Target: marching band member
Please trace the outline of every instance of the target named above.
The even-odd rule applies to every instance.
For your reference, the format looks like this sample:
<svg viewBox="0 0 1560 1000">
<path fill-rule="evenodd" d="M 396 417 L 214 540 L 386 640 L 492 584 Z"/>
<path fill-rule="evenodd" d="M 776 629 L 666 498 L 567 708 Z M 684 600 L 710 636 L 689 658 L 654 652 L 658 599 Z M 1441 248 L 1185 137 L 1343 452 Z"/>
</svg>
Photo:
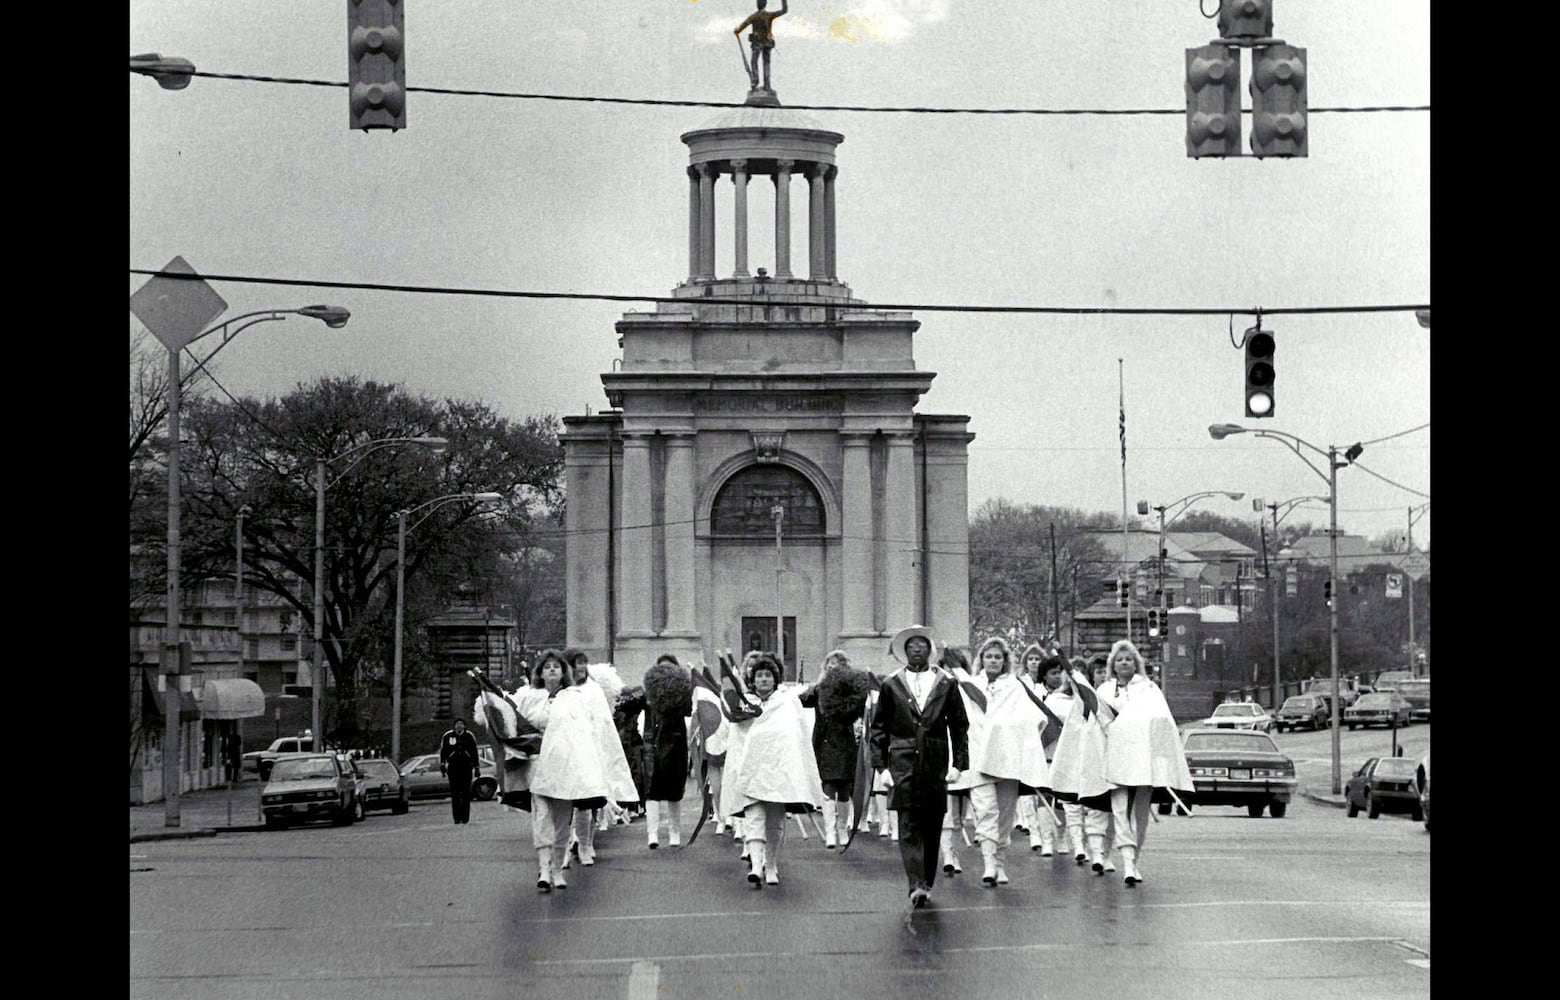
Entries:
<svg viewBox="0 0 1560 1000">
<path fill-rule="evenodd" d="M 984 718 L 978 743 L 972 738 L 971 769 L 980 776 L 969 792 L 984 865 L 982 881 L 986 886 L 1005 885 L 1010 881 L 1005 869 L 1005 852 L 1011 840 L 1017 803 L 1021 796 L 1029 796 L 1052 785 L 1041 735 L 1049 721 L 1027 679 L 1014 672 L 1009 648 L 1003 639 L 995 637 L 985 640 L 976 657 L 986 681 Z"/>
<path fill-rule="evenodd" d="M 627 714 L 645 713 L 644 724 L 646 769 L 644 794 L 647 822 L 647 847 L 652 850 L 658 848 L 660 828 L 664 822 L 668 828 L 668 845 L 681 845 L 681 803 L 688 777 L 689 755 L 687 717 L 693 713 L 692 684 L 688 670 L 682 667 L 672 654 L 662 654 L 645 674 L 642 693 L 622 702 L 621 710 Z"/>
<path fill-rule="evenodd" d="M 1045 817 L 1040 814 L 1039 795 L 1024 794 L 1020 796 L 1016 813 L 1016 828 L 1028 833 L 1031 850 L 1045 850 L 1043 856 L 1052 856 L 1043 839 L 1042 830 L 1052 830 L 1044 821 Z M 1029 680 L 1032 688 L 1039 688 L 1042 682 L 1041 662 L 1045 659 L 1045 653 L 1039 643 L 1031 643 L 1025 649 L 1014 672 Z M 1048 753 L 1054 746 L 1054 741 L 1059 734 L 1059 727 L 1053 725 L 1044 735 Z"/>
<path fill-rule="evenodd" d="M 1074 843 L 1077 864 L 1091 863 L 1096 874 L 1103 875 L 1107 869 L 1114 871 L 1105 841 L 1110 821 L 1110 810 L 1089 806 L 1090 801 L 1107 808 L 1111 786 L 1105 777 L 1106 738 L 1102 715 L 1113 711 L 1107 704 L 1103 708 L 1080 663 L 1071 676 L 1074 686 L 1075 697 L 1055 748 L 1051 767 L 1053 792 L 1060 801 L 1076 805 L 1081 816 L 1083 836 Z"/>
<path fill-rule="evenodd" d="M 958 855 L 958 840 L 966 839 L 966 823 L 974 820 L 975 815 L 971 800 L 971 791 L 976 784 L 991 781 L 971 768 L 962 769 L 958 779 L 948 783 L 948 798 L 943 819 L 940 846 L 943 873 L 949 876 L 963 872 Z M 981 753 L 986 707 L 986 675 L 983 670 L 971 671 L 965 653 L 958 648 L 948 647 L 943 652 L 940 663 L 957 685 L 967 721 L 969 753 L 972 760 Z"/>
<path fill-rule="evenodd" d="M 831 850 L 847 841 L 858 756 L 857 724 L 861 718 L 872 683 L 865 672 L 851 668 L 848 657 L 843 651 L 835 650 L 826 655 L 822 677 L 799 694 L 801 704 L 816 711 L 811 743 L 823 785 L 824 846 Z"/>
<path fill-rule="evenodd" d="M 1057 813 L 1051 805 L 1042 802 L 1037 810 L 1041 857 L 1068 853 L 1066 846 L 1057 852 L 1058 833 L 1064 833 L 1077 857 L 1083 859 L 1087 853 L 1083 828 L 1083 807 L 1076 802 L 1060 802 L 1062 823 L 1059 830 Z M 1058 656 L 1047 656 L 1037 666 L 1036 674 L 1043 686 L 1042 702 L 1059 718 L 1065 721 L 1070 717 L 1074 700 L 1072 684 L 1068 674 L 1067 663 Z M 1048 728 L 1042 735 L 1049 763 L 1053 762 L 1061 731 Z"/>
</svg>

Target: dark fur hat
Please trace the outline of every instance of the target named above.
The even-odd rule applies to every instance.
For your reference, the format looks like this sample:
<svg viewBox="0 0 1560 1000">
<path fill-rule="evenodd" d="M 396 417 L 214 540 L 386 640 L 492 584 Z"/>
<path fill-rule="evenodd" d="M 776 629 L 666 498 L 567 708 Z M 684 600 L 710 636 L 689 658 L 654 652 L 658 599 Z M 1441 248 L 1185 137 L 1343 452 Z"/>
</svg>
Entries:
<svg viewBox="0 0 1560 1000">
<path fill-rule="evenodd" d="M 969 660 L 967 655 L 958 647 L 949 646 L 944 649 L 941 657 L 938 662 L 941 667 L 951 671 L 955 669 L 969 670 Z"/>
<path fill-rule="evenodd" d="M 820 715 L 835 717 L 839 716 L 854 717 L 861 713 L 872 687 L 870 679 L 866 672 L 855 668 L 841 667 L 829 671 L 817 683 L 817 710 Z"/>
<path fill-rule="evenodd" d="M 784 677 L 783 669 L 774 655 L 770 653 L 764 652 L 752 658 L 747 667 L 745 682 L 750 690 L 753 686 L 755 673 L 761 669 L 771 671 L 777 688 Z"/>
<path fill-rule="evenodd" d="M 692 712 L 692 683 L 687 669 L 665 659 L 661 659 L 646 671 L 643 683 L 647 706 L 658 715 L 686 716 Z"/>
</svg>

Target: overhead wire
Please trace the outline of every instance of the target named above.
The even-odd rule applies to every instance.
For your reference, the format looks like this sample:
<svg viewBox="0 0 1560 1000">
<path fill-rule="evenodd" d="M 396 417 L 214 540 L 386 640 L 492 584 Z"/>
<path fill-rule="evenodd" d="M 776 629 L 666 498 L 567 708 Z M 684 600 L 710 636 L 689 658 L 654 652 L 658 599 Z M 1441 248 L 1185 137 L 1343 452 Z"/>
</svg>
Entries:
<svg viewBox="0 0 1560 1000">
<path fill-rule="evenodd" d="M 1074 116 L 1178 116 L 1187 114 L 1185 108 L 1009 108 L 796 104 L 784 106 L 784 110 L 870 113 Z M 742 102 L 576 95 L 408 85 L 406 93 L 425 93 L 438 95 L 522 100 L 677 107 L 743 108 L 750 106 Z M 343 81 L 195 70 L 189 76 L 233 81 L 334 88 L 347 88 L 349 84 Z M 1430 105 L 1399 104 L 1308 108 L 1308 114 L 1430 112 Z"/>
<path fill-rule="evenodd" d="M 1397 488 L 1424 498 L 1429 499 L 1430 495 L 1397 482 L 1377 473 L 1355 461 L 1350 465 L 1365 472 L 1370 475 Z"/>
<path fill-rule="evenodd" d="M 1368 446 L 1426 429 L 1430 427 L 1430 423 L 1428 422 L 1415 427 L 1368 441 L 1360 442 L 1361 446 Z"/>
</svg>

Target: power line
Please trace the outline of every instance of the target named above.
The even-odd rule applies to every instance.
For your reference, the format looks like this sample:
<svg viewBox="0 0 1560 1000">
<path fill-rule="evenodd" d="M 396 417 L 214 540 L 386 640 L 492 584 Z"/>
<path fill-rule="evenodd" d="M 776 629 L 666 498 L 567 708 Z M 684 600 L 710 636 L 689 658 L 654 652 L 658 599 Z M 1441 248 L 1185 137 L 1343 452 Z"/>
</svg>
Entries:
<svg viewBox="0 0 1560 1000">
<path fill-rule="evenodd" d="M 1187 114 L 1185 108 L 1152 109 L 1142 108 L 1003 108 L 799 104 L 785 106 L 783 110 L 876 113 L 1061 116 L 1178 116 Z M 454 96 L 543 101 L 676 107 L 745 108 L 746 103 L 652 98 L 634 98 L 500 91 L 483 89 L 406 86 L 406 92 Z M 189 76 L 234 81 L 335 88 L 347 88 L 346 82 L 317 79 L 216 72 L 195 70 Z M 1429 112 L 1430 104 L 1416 105 L 1383 105 L 1310 108 L 1307 114 Z"/>
<path fill-rule="evenodd" d="M 1429 499 L 1430 495 L 1398 483 L 1367 468 L 1356 461 L 1352 463 L 1352 467 L 1357 468 L 1378 479 L 1405 491 Z"/>
<path fill-rule="evenodd" d="M 765 298 L 725 298 L 721 297 L 679 298 L 672 296 L 518 290 L 338 281 L 296 278 L 273 278 L 244 275 L 179 273 L 131 267 L 130 274 L 196 281 L 223 281 L 235 283 L 409 293 L 435 295 L 457 295 L 504 298 L 609 301 L 656 304 L 757 306 L 772 304 Z M 807 304 L 814 308 L 943 312 L 1087 315 L 1216 315 L 1243 314 L 1279 315 L 1408 312 L 1430 308 L 1429 304 L 1375 304 L 1275 307 L 1120 307 L 1008 306 L 890 303 L 835 304 Z"/>
<path fill-rule="evenodd" d="M 1419 431 L 1430 427 L 1430 423 L 1428 422 L 1416 427 L 1369 441 L 1361 442 L 1361 446 L 1367 446 Z"/>
</svg>

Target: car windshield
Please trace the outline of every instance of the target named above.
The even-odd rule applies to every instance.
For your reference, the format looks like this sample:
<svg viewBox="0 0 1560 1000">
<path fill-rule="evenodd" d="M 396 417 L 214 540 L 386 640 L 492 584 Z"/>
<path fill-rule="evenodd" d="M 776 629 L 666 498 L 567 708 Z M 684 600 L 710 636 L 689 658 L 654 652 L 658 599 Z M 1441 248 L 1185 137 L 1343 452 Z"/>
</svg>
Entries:
<svg viewBox="0 0 1560 1000">
<path fill-rule="evenodd" d="M 1384 758 L 1379 761 L 1375 772 L 1378 776 L 1395 777 L 1411 777 L 1415 775 L 1417 765 L 1413 760 L 1406 758 Z"/>
<path fill-rule="evenodd" d="M 337 773 L 334 763 L 329 758 L 316 758 L 297 760 L 284 760 L 276 763 L 271 773 L 271 781 L 286 781 L 322 778 L 334 778 Z"/>
<path fill-rule="evenodd" d="M 1392 707 L 1392 699 L 1386 694 L 1370 694 L 1360 697 L 1355 707 L 1361 709 L 1384 709 Z"/>
<path fill-rule="evenodd" d="M 1268 735 L 1258 733 L 1194 733 L 1187 735 L 1184 748 L 1188 751 L 1224 751 L 1248 753 L 1269 752 L 1278 752 L 1277 746 Z"/>
<path fill-rule="evenodd" d="M 363 761 L 359 760 L 357 767 L 365 774 L 376 778 L 393 779 L 399 775 L 393 765 L 388 760 L 377 760 Z"/>
<path fill-rule="evenodd" d="M 1251 704 L 1227 704 L 1218 706 L 1213 713 L 1214 716 L 1252 716 L 1258 714 L 1258 706 Z"/>
<path fill-rule="evenodd" d="M 1406 696 L 1428 696 L 1430 692 L 1430 682 L 1420 680 L 1399 682 L 1396 689 L 1399 694 Z"/>
</svg>

